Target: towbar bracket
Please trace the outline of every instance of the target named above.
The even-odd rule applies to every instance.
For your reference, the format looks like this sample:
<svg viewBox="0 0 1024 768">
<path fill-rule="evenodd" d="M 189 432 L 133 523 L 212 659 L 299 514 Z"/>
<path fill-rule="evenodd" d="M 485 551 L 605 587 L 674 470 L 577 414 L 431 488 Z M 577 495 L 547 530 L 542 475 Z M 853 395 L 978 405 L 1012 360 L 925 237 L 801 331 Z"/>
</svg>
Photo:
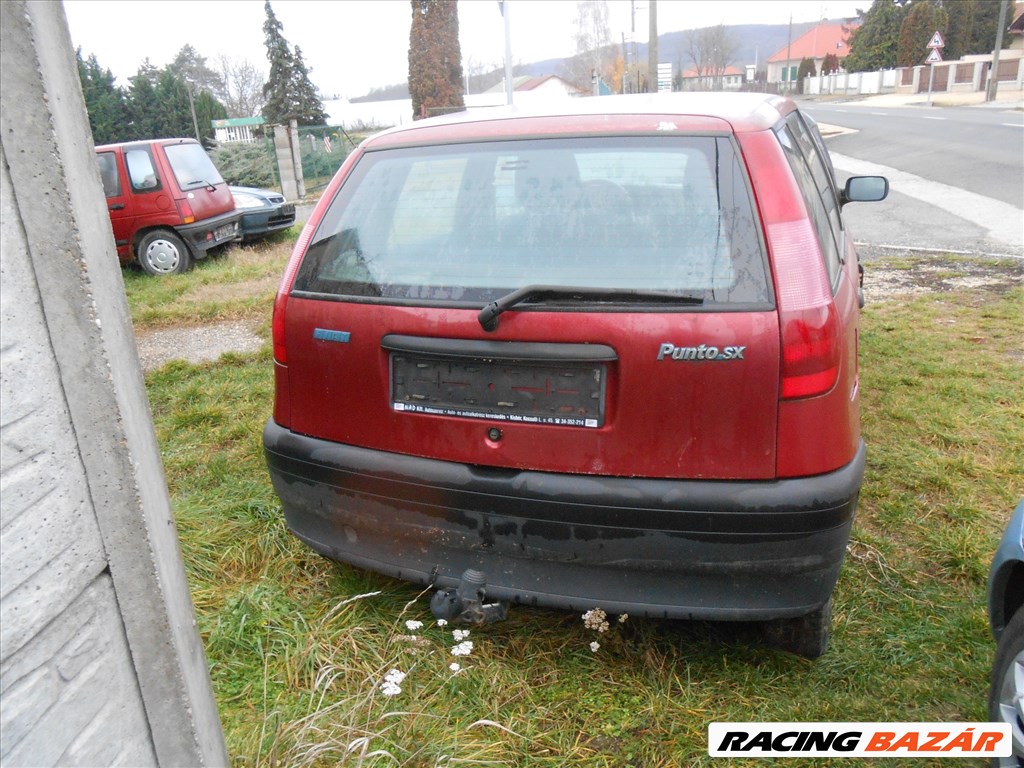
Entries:
<svg viewBox="0 0 1024 768">
<path fill-rule="evenodd" d="M 468 568 L 462 575 L 458 587 L 438 590 L 433 596 L 430 603 L 431 612 L 436 619 L 478 626 L 503 620 L 507 617 L 508 604 L 504 602 L 496 602 L 485 604 L 486 592 L 486 577 L 482 572 Z"/>
</svg>

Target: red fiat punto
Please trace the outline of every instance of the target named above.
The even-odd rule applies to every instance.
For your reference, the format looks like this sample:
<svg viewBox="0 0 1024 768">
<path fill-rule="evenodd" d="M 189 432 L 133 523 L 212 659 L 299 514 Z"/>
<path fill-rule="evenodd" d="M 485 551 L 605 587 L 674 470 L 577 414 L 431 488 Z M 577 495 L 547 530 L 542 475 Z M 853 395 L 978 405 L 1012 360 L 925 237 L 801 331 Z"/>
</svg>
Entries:
<svg viewBox="0 0 1024 768">
<path fill-rule="evenodd" d="M 426 120 L 373 136 L 349 157 L 328 188 L 299 239 L 276 298 L 272 323 L 277 395 L 263 438 L 271 476 L 290 530 L 327 557 L 441 589 L 432 604 L 437 615 L 479 621 L 502 615 L 509 602 L 674 618 L 764 621 L 773 643 L 813 658 L 825 651 L 832 601 L 864 473 L 865 450 L 859 431 L 857 356 L 860 278 L 857 256 L 840 211 L 845 202 L 884 199 L 889 185 L 883 177 L 853 177 L 840 189 L 816 127 L 788 99 L 750 94 L 659 94 L 568 100 L 551 112 L 491 111 Z"/>
</svg>

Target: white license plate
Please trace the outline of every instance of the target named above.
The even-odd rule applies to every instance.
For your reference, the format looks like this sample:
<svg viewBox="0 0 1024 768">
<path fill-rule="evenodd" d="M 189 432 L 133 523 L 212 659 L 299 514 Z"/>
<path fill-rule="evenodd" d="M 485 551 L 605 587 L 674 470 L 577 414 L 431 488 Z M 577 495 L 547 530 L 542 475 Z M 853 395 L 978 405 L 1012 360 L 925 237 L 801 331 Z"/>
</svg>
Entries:
<svg viewBox="0 0 1024 768">
<path fill-rule="evenodd" d="M 222 240 L 231 238 L 235 236 L 236 232 L 235 224 L 228 224 L 217 228 L 214 232 L 214 239 L 218 242 Z"/>
</svg>

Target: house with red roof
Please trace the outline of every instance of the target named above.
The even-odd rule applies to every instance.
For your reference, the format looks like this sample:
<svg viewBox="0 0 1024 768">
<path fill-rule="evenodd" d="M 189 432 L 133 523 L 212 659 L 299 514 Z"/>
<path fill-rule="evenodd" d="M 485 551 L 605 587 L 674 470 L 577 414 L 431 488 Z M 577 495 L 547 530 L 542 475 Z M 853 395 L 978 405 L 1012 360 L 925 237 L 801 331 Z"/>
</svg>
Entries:
<svg viewBox="0 0 1024 768">
<path fill-rule="evenodd" d="M 1024 49 L 1024 2 L 1016 2 L 1010 15 L 1011 19 L 1008 29 L 1009 35 L 1009 49 Z"/>
<path fill-rule="evenodd" d="M 684 91 L 739 90 L 744 83 L 745 75 L 743 71 L 732 65 L 719 72 L 699 74 L 695 67 L 683 71 L 680 76 L 680 90 Z"/>
<path fill-rule="evenodd" d="M 836 55 L 841 65 L 850 52 L 849 35 L 856 26 L 855 22 L 848 23 L 821 22 L 767 59 L 767 82 L 772 83 L 795 82 L 799 64 L 805 58 L 812 58 L 815 62 L 816 72 L 820 72 L 825 56 L 831 53 Z"/>
</svg>

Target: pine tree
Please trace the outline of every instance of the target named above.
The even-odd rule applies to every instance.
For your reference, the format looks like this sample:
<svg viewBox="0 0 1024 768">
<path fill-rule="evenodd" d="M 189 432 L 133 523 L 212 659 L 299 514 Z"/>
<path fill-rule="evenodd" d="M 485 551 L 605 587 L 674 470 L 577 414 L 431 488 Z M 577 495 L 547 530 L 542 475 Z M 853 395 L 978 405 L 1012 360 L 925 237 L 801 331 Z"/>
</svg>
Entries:
<svg viewBox="0 0 1024 768">
<path fill-rule="evenodd" d="M 155 90 L 158 106 L 156 116 L 156 124 L 157 134 L 145 138 L 184 137 L 195 137 L 195 129 L 189 104 L 187 84 L 168 69 L 164 69 L 160 74 Z"/>
<path fill-rule="evenodd" d="M 410 33 L 409 64 L 409 89 L 412 101 L 414 119 L 465 110 L 462 92 L 462 69 L 458 30 L 457 0 L 411 0 L 413 18 Z"/>
<path fill-rule="evenodd" d="M 888 0 L 875 0 L 870 8 L 861 14 L 862 24 L 851 31 L 849 39 L 851 51 L 843 63 L 844 68 L 851 72 L 872 71 L 896 67 L 900 30 L 904 15 L 903 6 Z"/>
<path fill-rule="evenodd" d="M 328 116 L 324 110 L 322 102 L 316 89 L 309 77 L 309 71 L 304 62 L 300 47 L 295 46 L 291 96 L 296 114 L 296 119 L 299 125 L 314 125 L 321 126 L 326 125 Z"/>
<path fill-rule="evenodd" d="M 969 54 L 976 54 L 991 53 L 994 49 L 998 28 L 1000 12 L 1000 3 L 996 0 L 984 0 L 977 3 L 973 21 L 970 39 L 966 45 L 964 53 Z M 1004 33 L 1004 46 L 1007 38 Z M 1011 12 L 1013 7 L 1011 3 Z"/>
<path fill-rule="evenodd" d="M 269 78 L 263 88 L 264 103 L 263 115 L 269 124 L 286 124 L 294 117 L 290 93 L 294 61 L 288 42 L 283 35 L 283 27 L 274 14 L 270 2 L 266 0 L 265 7 L 267 18 L 263 27 L 268 60 L 270 64 Z"/>
<path fill-rule="evenodd" d="M 115 85 L 115 79 L 110 70 L 101 68 L 95 55 L 90 55 L 87 60 L 83 60 L 80 47 L 76 52 L 79 76 L 94 142 L 98 145 L 119 142 L 125 127 L 129 122 L 129 114 L 124 91 Z"/>
<path fill-rule="evenodd" d="M 955 60 L 960 58 L 965 52 L 971 38 L 977 4 L 977 0 L 944 0 L 943 5 L 948 15 L 948 30 L 944 37 L 945 46 L 942 50 L 943 58 L 947 60 Z"/>
<path fill-rule="evenodd" d="M 124 132 L 117 141 L 141 140 L 159 137 L 161 128 L 159 115 L 160 109 L 159 98 L 156 92 L 155 82 L 156 78 L 155 69 L 146 60 L 140 67 L 135 76 L 131 77 L 127 101 L 127 110 L 129 117 L 129 123 Z"/>
<path fill-rule="evenodd" d="M 897 54 L 897 65 L 902 66 L 915 66 L 923 63 L 928 53 L 927 45 L 936 31 L 945 36 L 948 28 L 948 14 L 946 10 L 930 0 L 920 0 L 911 4 L 900 28 L 899 43 Z"/>
<path fill-rule="evenodd" d="M 216 133 L 211 122 L 229 117 L 226 107 L 209 91 L 203 90 L 194 96 L 194 106 L 201 137 L 205 145 L 209 146 L 215 141 Z"/>
<path fill-rule="evenodd" d="M 300 125 L 326 125 L 327 116 L 317 90 L 309 78 L 309 70 L 302 59 L 301 50 L 296 46 L 294 54 L 288 42 L 283 35 L 283 26 L 273 12 L 270 1 L 266 0 L 265 7 L 267 18 L 264 24 L 265 43 L 268 59 L 271 65 L 269 78 L 263 88 L 264 101 L 263 114 L 268 123 L 287 125 L 292 118 Z"/>
<path fill-rule="evenodd" d="M 207 91 L 218 99 L 222 99 L 225 91 L 224 77 L 207 65 L 207 57 L 201 56 L 191 45 L 187 44 L 182 47 L 173 60 L 166 68 L 191 85 L 195 94 Z"/>
</svg>

